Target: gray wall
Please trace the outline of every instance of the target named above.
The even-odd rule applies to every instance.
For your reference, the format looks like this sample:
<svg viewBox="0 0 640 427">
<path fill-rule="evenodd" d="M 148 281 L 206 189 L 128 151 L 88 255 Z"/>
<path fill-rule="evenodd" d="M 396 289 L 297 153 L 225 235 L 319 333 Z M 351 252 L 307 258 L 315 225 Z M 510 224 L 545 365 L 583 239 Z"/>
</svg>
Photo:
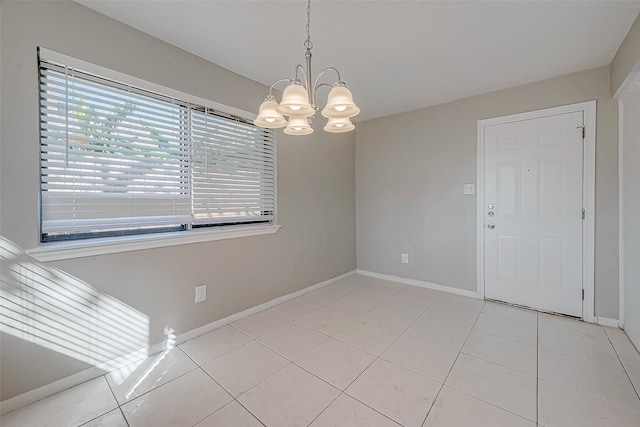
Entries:
<svg viewBox="0 0 640 427">
<path fill-rule="evenodd" d="M 637 347 L 640 348 L 640 265 L 638 261 L 640 257 L 640 214 L 640 165 L 640 118 L 640 74 L 638 76 L 636 92 L 624 98 L 623 103 L 623 167 L 623 203 L 622 207 L 623 219 L 623 282 L 624 308 L 623 313 L 624 329 Z"/>
<path fill-rule="evenodd" d="M 640 115 L 640 14 L 636 19 L 625 39 L 621 45 L 611 65 L 612 70 L 611 89 L 613 93 L 623 97 L 623 113 L 622 117 L 623 125 L 623 146 L 620 154 L 622 161 L 623 201 L 622 212 L 623 220 L 622 229 L 623 255 L 622 260 L 623 268 L 622 275 L 624 304 L 623 317 L 624 329 L 637 347 L 640 348 L 640 280 L 640 266 L 637 261 L 640 257 L 640 224 L 637 220 L 640 216 L 640 170 L 638 166 L 640 162 L 640 123 L 638 119 Z"/>
<path fill-rule="evenodd" d="M 336 135 L 324 133 L 319 119 L 314 134 L 308 137 L 288 137 L 278 130 L 278 218 L 282 228 L 276 234 L 60 261 L 51 264 L 85 281 L 100 292 L 114 297 L 150 318 L 150 344 L 162 341 L 164 325 L 169 326 L 178 334 L 355 269 L 355 138 L 353 134 Z M 1 18 L 2 76 L 1 234 L 26 249 L 38 246 L 38 174 L 39 170 L 38 99 L 36 47 L 40 46 L 162 85 L 247 111 L 256 111 L 268 88 L 72 2 L 3 2 Z M 24 341 L 4 335 L 1 352 L 1 401 L 84 369 L 87 365 Z M 194 305 L 194 285 L 208 284 L 208 300 Z"/>
<path fill-rule="evenodd" d="M 616 95 L 618 91 L 623 85 L 625 81 L 631 74 L 635 66 L 637 66 L 640 59 L 640 13 L 636 18 L 630 29 L 618 50 L 611 64 L 611 79 L 610 86 L 612 95 Z"/>
<path fill-rule="evenodd" d="M 595 310 L 597 316 L 618 318 L 618 253 L 617 102 L 609 95 L 609 67 L 602 67 L 539 82 L 494 92 L 424 109 L 360 123 L 356 133 L 357 243 L 357 268 L 472 291 L 476 290 L 476 197 L 462 194 L 463 184 L 476 182 L 477 134 L 477 120 L 597 99 L 596 170 L 596 211 Z M 400 253 L 409 253 L 409 264 L 401 264 Z"/>
</svg>

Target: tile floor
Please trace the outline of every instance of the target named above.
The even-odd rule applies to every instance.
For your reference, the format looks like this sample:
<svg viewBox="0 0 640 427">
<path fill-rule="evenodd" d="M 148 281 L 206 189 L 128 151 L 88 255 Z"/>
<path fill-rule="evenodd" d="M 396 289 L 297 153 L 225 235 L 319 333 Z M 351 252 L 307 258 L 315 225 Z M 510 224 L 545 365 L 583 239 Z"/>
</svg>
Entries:
<svg viewBox="0 0 640 427">
<path fill-rule="evenodd" d="M 2 427 L 27 426 L 196 426 L 200 427 L 307 426 L 503 427 L 640 426 L 640 356 L 622 331 L 570 319 L 362 276 L 353 276 L 183 343 L 171 350 L 73 388 L 2 417 Z"/>
</svg>

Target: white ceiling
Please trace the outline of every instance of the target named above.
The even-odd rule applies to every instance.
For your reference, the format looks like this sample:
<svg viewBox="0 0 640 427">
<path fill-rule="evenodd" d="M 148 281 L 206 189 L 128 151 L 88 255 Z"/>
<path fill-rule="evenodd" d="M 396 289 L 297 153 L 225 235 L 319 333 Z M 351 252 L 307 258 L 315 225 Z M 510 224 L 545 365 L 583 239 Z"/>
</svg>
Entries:
<svg viewBox="0 0 640 427">
<path fill-rule="evenodd" d="M 362 111 L 357 120 L 365 120 L 434 105 L 470 96 L 609 64 L 640 10 L 640 1 L 412 1 L 313 0 L 312 4 L 311 25 L 314 77 L 318 71 L 328 66 L 338 68 Z M 277 79 L 292 76 L 295 65 L 304 61 L 306 1 L 241 0 L 225 1 L 157 1 L 77 0 L 82 4 L 242 75 L 268 85 Z M 326 99 L 326 89 L 322 89 L 320 100 Z M 256 99 L 256 109 L 262 100 Z"/>
</svg>

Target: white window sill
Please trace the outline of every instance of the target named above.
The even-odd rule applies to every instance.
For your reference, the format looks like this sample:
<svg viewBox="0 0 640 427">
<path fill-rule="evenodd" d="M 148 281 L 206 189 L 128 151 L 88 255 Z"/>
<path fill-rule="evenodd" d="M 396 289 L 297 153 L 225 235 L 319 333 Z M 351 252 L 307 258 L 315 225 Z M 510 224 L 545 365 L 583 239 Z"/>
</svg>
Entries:
<svg viewBox="0 0 640 427">
<path fill-rule="evenodd" d="M 26 251 L 27 254 L 42 262 L 86 257 L 91 256 L 165 247 L 218 240 L 269 234 L 277 232 L 281 225 L 250 225 L 252 226 L 233 227 L 214 229 L 193 230 L 189 231 L 108 238 L 79 241 L 48 243 Z"/>
</svg>

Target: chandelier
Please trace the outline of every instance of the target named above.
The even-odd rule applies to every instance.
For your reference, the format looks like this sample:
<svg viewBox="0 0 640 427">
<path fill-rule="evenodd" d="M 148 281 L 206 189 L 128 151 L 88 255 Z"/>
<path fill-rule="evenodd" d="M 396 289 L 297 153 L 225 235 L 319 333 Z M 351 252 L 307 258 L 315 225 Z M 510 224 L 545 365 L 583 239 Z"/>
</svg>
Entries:
<svg viewBox="0 0 640 427">
<path fill-rule="evenodd" d="M 311 0 L 308 0 L 307 11 L 307 38 L 304 43 L 305 49 L 306 68 L 301 64 L 296 65 L 294 78 L 285 78 L 277 80 L 270 87 L 269 94 L 259 108 L 259 113 L 253 124 L 257 126 L 267 128 L 280 128 L 285 127 L 284 132 L 290 135 L 307 135 L 313 132 L 311 124 L 315 114 L 320 108 L 316 103 L 318 89 L 325 86 L 331 88 L 328 96 L 326 106 L 320 113 L 329 120 L 323 129 L 328 132 L 337 133 L 352 131 L 355 127 L 349 118 L 356 116 L 360 110 L 355 104 L 351 93 L 341 79 L 339 71 L 333 67 L 328 67 L 321 71 L 315 81 L 312 80 L 311 63 L 313 43 L 310 38 L 310 24 Z M 283 93 L 281 102 L 278 104 L 272 93 L 274 87 L 284 81 L 289 82 Z M 337 80 L 332 84 L 320 82 L 320 78 L 327 72 L 334 72 L 337 76 Z"/>
</svg>

